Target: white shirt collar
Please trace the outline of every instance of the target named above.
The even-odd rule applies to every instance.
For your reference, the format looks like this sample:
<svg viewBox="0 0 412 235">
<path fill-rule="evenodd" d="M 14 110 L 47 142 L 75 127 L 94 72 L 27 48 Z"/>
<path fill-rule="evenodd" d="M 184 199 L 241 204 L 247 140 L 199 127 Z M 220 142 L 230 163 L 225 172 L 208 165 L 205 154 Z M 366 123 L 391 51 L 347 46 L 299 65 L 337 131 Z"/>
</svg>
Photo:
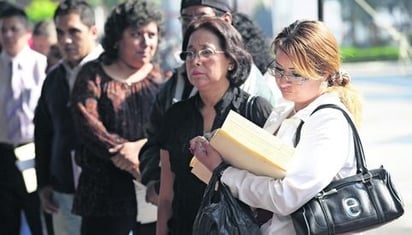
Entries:
<svg viewBox="0 0 412 235">
<path fill-rule="evenodd" d="M 4 61 L 12 61 L 13 63 L 17 62 L 18 63 L 24 63 L 24 62 L 26 59 L 31 57 L 31 51 L 32 51 L 28 45 L 24 47 L 15 57 L 11 57 L 7 52 L 3 50 L 1 54 L 2 57 Z"/>
<path fill-rule="evenodd" d="M 319 106 L 323 104 L 335 104 L 342 107 L 342 103 L 340 101 L 338 93 L 334 92 L 328 92 L 323 94 L 317 98 L 307 106 L 304 108 L 298 111 L 294 116 L 304 121 L 305 122 L 310 116 L 315 109 Z"/>
<path fill-rule="evenodd" d="M 72 68 L 65 59 L 64 61 L 63 59 L 63 65 L 66 70 L 66 78 L 68 82 L 70 90 L 73 88 L 75 80 L 80 69 L 82 65 L 89 61 L 96 59 L 103 51 L 103 49 L 101 45 L 99 43 L 88 55 L 83 58 L 79 64 Z"/>
<path fill-rule="evenodd" d="M 272 112 L 269 116 L 263 128 L 269 132 L 273 133 L 279 128 L 282 123 L 293 111 L 294 106 L 293 102 L 285 100 L 286 99 L 281 98 L 274 107 Z M 300 110 L 289 118 L 292 119 L 297 119 L 302 120 L 305 122 L 311 114 L 319 105 L 327 103 L 332 103 L 336 104 L 340 106 L 342 105 L 339 99 L 338 93 L 333 92 L 323 94 L 316 99 L 306 107 Z"/>
<path fill-rule="evenodd" d="M 72 72 L 87 62 L 95 59 L 103 52 L 103 48 L 99 43 L 92 51 L 81 60 L 79 64 L 74 67 L 71 67 L 66 59 L 62 61 L 63 65 L 67 71 L 68 73 Z"/>
</svg>

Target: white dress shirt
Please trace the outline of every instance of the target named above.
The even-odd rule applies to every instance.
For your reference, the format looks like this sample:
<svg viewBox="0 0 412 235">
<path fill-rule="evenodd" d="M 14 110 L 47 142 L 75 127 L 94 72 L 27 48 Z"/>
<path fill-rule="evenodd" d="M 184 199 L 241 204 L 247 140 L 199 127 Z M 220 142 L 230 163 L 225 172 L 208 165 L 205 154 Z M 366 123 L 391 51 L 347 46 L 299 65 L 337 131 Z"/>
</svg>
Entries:
<svg viewBox="0 0 412 235">
<path fill-rule="evenodd" d="M 297 127 L 302 119 L 304 123 L 301 130 L 300 141 L 296 148 L 293 159 L 288 168 L 287 174 L 284 179 L 276 179 L 260 176 L 256 176 L 246 171 L 230 167 L 225 170 L 221 178 L 223 183 L 228 185 L 234 195 L 242 201 L 255 208 L 262 208 L 273 212 L 273 217 L 261 227 L 262 234 L 296 234 L 289 215 L 318 193 L 333 180 L 355 174 L 356 168 L 354 154 L 353 138 L 351 129 L 342 113 L 338 110 L 330 108 L 322 109 L 310 115 L 315 108 L 323 104 L 336 104 L 346 110 L 344 106 L 340 101 L 338 95 L 334 93 L 326 93 L 319 97 L 306 107 L 290 117 L 285 119 L 293 110 L 293 105 L 286 104 L 282 107 L 275 107 L 274 112 L 268 119 L 264 127 L 272 132 L 277 130 L 277 134 L 284 142 L 293 146 Z"/>
<path fill-rule="evenodd" d="M 47 57 L 31 49 L 27 46 L 16 56 L 12 59 L 4 50 L 0 56 L 0 131 L 0 143 L 5 143 L 15 145 L 23 143 L 31 142 L 33 139 L 34 126 L 33 121 L 34 113 L 41 90 L 45 75 L 47 64 Z M 25 125 L 20 127 L 20 138 L 15 140 L 9 139 L 7 135 L 9 126 L 7 119 L 6 109 L 8 102 L 14 102 L 8 95 L 12 84 L 14 96 L 21 96 L 23 105 L 16 110 L 15 114 Z M 12 72 L 9 67 L 10 62 L 13 62 L 13 82 L 10 78 Z"/>
</svg>

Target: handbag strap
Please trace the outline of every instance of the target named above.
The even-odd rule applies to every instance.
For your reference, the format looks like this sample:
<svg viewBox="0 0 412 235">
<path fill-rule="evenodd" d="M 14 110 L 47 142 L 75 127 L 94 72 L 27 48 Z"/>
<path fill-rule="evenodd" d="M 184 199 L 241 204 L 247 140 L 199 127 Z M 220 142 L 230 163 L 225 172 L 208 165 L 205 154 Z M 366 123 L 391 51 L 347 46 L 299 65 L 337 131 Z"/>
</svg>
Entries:
<svg viewBox="0 0 412 235">
<path fill-rule="evenodd" d="M 294 144 L 294 147 L 296 147 L 300 140 L 300 137 L 301 129 L 304 123 L 303 120 L 302 120 L 298 126 L 296 132 Z"/>
<path fill-rule="evenodd" d="M 203 199 L 201 203 L 200 208 L 202 208 L 206 206 L 211 203 L 217 184 L 219 188 L 221 183 L 220 180 L 221 176 L 224 170 L 230 165 L 226 164 L 228 163 L 222 162 L 219 166 L 218 165 L 212 173 L 212 175 L 205 190 L 203 194 Z"/>
<path fill-rule="evenodd" d="M 245 110 L 245 117 L 249 119 L 253 118 L 252 117 L 253 106 L 256 99 L 256 96 L 250 95 L 247 100 Z"/>
<path fill-rule="evenodd" d="M 366 164 L 364 151 L 358 132 L 356 127 L 352 120 L 345 110 L 334 104 L 325 104 L 317 107 L 311 114 L 311 115 L 321 109 L 328 108 L 333 108 L 341 111 L 348 122 L 352 130 L 354 141 L 354 146 L 355 154 L 357 169 L 357 173 L 367 173 L 368 171 Z M 299 125 L 296 132 L 295 143 L 295 147 L 299 142 L 301 129 L 304 122 L 302 121 Z"/>
</svg>

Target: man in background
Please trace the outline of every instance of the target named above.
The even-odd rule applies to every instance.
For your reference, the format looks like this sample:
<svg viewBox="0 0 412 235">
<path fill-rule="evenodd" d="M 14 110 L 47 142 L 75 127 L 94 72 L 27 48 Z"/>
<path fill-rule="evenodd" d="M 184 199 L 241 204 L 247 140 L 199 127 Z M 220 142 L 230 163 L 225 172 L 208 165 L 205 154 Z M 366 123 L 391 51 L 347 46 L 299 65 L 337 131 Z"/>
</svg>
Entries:
<svg viewBox="0 0 412 235">
<path fill-rule="evenodd" d="M 37 22 L 34 26 L 32 36 L 32 49 L 38 52 L 47 56 L 48 66 L 47 71 L 56 64 L 62 59 L 62 57 L 57 45 L 57 38 L 56 29 L 54 23 L 50 20 L 45 20 Z"/>
<path fill-rule="evenodd" d="M 56 30 L 53 22 L 47 20 L 43 20 L 36 23 L 34 26 L 32 34 L 32 49 L 42 54 L 47 56 L 49 52 L 51 46 L 57 43 L 57 41 Z"/>
<path fill-rule="evenodd" d="M 23 210 L 32 235 L 42 234 L 40 203 L 35 184 L 27 184 L 23 177 L 22 173 L 26 166 L 17 167 L 15 149 L 33 142 L 34 127 L 33 122 L 34 112 L 44 79 L 47 62 L 45 56 L 30 49 L 28 42 L 31 35 L 28 18 L 23 10 L 15 6 L 11 6 L 3 10 L 0 16 L 0 41 L 3 48 L 0 57 L 0 157 L 1 161 L 0 168 L 0 234 L 15 235 L 20 234 L 21 212 Z M 23 153 L 22 158 L 34 158 L 34 151 Z"/>
<path fill-rule="evenodd" d="M 76 137 L 71 112 L 70 96 L 78 71 L 83 64 L 98 57 L 103 49 L 96 41 L 98 36 L 93 8 L 86 1 L 67 0 L 59 4 L 54 14 L 54 21 L 57 33 L 58 45 L 63 55 L 63 60 L 52 68 L 48 74 L 43 86 L 41 96 L 39 100 L 34 119 L 35 129 L 36 165 L 39 187 L 39 192 L 43 210 L 52 215 L 54 231 L 58 234 L 71 235 L 80 234 L 81 218 L 71 212 L 75 190 L 76 180 L 79 168 L 74 162 L 74 155 L 76 148 Z"/>
</svg>

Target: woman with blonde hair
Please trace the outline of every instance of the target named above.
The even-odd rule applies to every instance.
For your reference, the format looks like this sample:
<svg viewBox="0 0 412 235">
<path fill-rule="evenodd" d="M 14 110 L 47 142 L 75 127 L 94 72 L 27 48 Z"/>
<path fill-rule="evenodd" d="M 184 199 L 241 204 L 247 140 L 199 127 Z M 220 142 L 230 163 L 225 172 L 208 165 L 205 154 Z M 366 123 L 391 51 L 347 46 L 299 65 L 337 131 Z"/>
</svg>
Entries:
<svg viewBox="0 0 412 235">
<path fill-rule="evenodd" d="M 322 109 L 312 114 L 317 107 L 324 104 L 334 104 L 347 111 L 355 121 L 359 123 L 361 106 L 359 95 L 352 87 L 349 75 L 342 70 L 338 44 L 330 30 L 321 21 L 304 20 L 294 22 L 279 33 L 272 44 L 276 59 L 269 65 L 269 70 L 281 91 L 284 99 L 290 101 L 283 106 L 275 107 L 265 124 L 264 128 L 273 133 L 287 144 L 296 146 L 295 152 L 286 175 L 282 180 L 263 176 L 258 176 L 244 170 L 231 167 L 222 170 L 221 181 L 229 187 L 233 195 L 254 208 L 261 208 L 272 212 L 272 217 L 260 227 L 263 234 L 296 234 L 290 215 L 313 197 L 332 181 L 354 174 L 356 170 L 352 131 L 346 119 L 339 110 L 328 108 Z M 195 137 L 190 143 L 196 157 L 212 171 L 223 162 L 220 154 L 209 145 L 203 138 Z M 300 132 L 300 140 L 297 144 L 296 134 L 298 127 L 303 121 Z"/>
</svg>

